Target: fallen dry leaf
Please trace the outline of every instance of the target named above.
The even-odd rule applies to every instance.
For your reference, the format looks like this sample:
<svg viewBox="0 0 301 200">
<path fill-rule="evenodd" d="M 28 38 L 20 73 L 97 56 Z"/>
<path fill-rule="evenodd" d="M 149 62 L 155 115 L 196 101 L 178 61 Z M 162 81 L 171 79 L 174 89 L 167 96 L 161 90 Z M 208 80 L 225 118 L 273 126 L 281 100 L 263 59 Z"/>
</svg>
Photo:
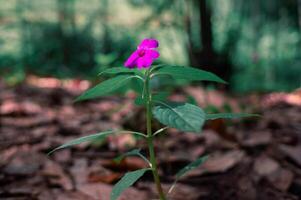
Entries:
<svg viewBox="0 0 301 200">
<path fill-rule="evenodd" d="M 258 132 L 253 132 L 249 134 L 249 136 L 241 141 L 242 145 L 248 147 L 252 147 L 264 145 L 268 145 L 272 140 L 272 136 L 270 132 L 266 131 L 256 131 Z"/>
<path fill-rule="evenodd" d="M 279 147 L 282 152 L 292 160 L 300 166 L 301 166 L 301 145 L 297 146 L 290 146 L 286 145 L 282 145 Z"/>
<path fill-rule="evenodd" d="M 268 176 L 268 179 L 273 186 L 279 190 L 285 192 L 288 190 L 292 183 L 293 182 L 294 174 L 289 170 L 281 168 L 282 169 L 279 169 L 275 172 Z"/>
<path fill-rule="evenodd" d="M 110 195 L 112 190 L 112 187 L 113 186 L 102 183 L 92 183 L 88 184 L 79 185 L 78 190 L 87 195 L 98 200 L 108 200 L 110 199 Z M 132 199 L 139 200 L 149 200 L 148 196 L 146 192 L 140 191 L 134 188 L 135 187 L 131 187 L 127 189 L 120 195 L 119 200 L 128 200 Z"/>
<path fill-rule="evenodd" d="M 43 155 L 31 152 L 18 152 L 18 154 L 15 154 L 13 157 L 5 167 L 3 171 L 5 173 L 10 175 L 21 176 L 28 176 L 32 175 L 38 171 L 42 165 L 42 164 L 44 157 Z"/>
<path fill-rule="evenodd" d="M 267 176 L 277 171 L 280 167 L 278 163 L 274 160 L 273 159 L 266 156 L 261 156 L 255 160 L 254 166 L 254 170 L 258 175 L 263 176 Z"/>
<path fill-rule="evenodd" d="M 44 166 L 44 168 L 42 172 L 44 176 L 46 176 L 49 180 L 50 183 L 54 185 L 58 185 L 68 191 L 74 189 L 72 182 L 72 181 L 69 176 L 65 173 L 61 166 L 57 164 L 57 163 L 50 160 L 47 160 Z"/>
<path fill-rule="evenodd" d="M 222 154 L 216 154 L 209 157 L 208 160 L 200 167 L 205 171 L 203 172 L 212 173 L 221 173 L 226 171 L 230 169 L 236 165 L 243 157 L 245 155 L 243 151 L 239 150 L 235 150 Z"/>
</svg>

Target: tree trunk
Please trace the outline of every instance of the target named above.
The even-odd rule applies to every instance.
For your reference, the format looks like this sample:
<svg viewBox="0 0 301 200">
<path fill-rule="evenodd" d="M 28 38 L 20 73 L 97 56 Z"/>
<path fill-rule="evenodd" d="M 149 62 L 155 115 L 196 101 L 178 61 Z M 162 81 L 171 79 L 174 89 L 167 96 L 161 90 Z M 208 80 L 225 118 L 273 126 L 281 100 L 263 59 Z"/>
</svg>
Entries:
<svg viewBox="0 0 301 200">
<path fill-rule="evenodd" d="M 190 64 L 200 68 L 214 73 L 227 80 L 228 80 L 231 72 L 231 66 L 228 62 L 227 56 L 223 55 L 219 55 L 214 52 L 213 44 L 213 40 L 212 25 L 211 18 L 212 12 L 210 7 L 208 4 L 209 0 L 193 0 L 194 6 L 198 9 L 199 15 L 199 20 L 201 49 L 197 49 L 193 48 L 192 42 L 191 38 L 189 38 L 189 43 L 188 48 L 189 52 Z M 189 27 L 191 24 L 190 18 L 188 21 L 186 16 L 185 21 L 188 36 L 191 37 L 191 35 L 189 31 L 191 27 Z"/>
<path fill-rule="evenodd" d="M 204 51 L 204 54 L 207 55 L 213 55 L 213 50 L 212 45 L 213 39 L 212 32 L 211 15 L 211 11 L 210 7 L 207 6 L 207 0 L 200 0 L 199 3 L 200 21 L 200 28 L 201 26 L 200 36 L 202 43 L 202 51 Z M 205 60 L 207 59 L 205 58 L 204 58 Z"/>
</svg>

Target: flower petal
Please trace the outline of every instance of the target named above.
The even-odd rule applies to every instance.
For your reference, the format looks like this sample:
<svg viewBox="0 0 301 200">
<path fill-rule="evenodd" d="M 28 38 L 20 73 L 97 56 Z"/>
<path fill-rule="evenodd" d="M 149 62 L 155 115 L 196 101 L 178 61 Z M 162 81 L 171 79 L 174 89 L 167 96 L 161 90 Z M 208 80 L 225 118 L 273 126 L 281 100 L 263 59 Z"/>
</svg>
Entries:
<svg viewBox="0 0 301 200">
<path fill-rule="evenodd" d="M 151 66 L 154 60 L 158 58 L 160 56 L 159 52 L 158 52 L 154 50 L 146 50 L 144 56 L 140 57 L 137 61 L 137 66 L 139 69 L 143 68 L 147 68 Z"/>
<path fill-rule="evenodd" d="M 139 43 L 138 49 L 141 48 L 157 48 L 159 46 L 159 42 L 155 39 L 149 38 L 144 39 L 140 44 Z"/>
<path fill-rule="evenodd" d="M 146 50 L 145 52 L 145 56 L 151 57 L 153 59 L 157 59 L 160 55 L 158 51 L 154 50 Z"/>
<path fill-rule="evenodd" d="M 137 61 L 137 65 L 138 69 L 146 68 L 150 67 L 153 61 L 153 59 L 151 57 L 147 56 L 142 56 L 144 57 L 140 57 Z"/>
<path fill-rule="evenodd" d="M 130 68 L 134 68 L 136 66 L 137 62 L 137 61 L 139 57 L 138 51 L 134 51 L 136 52 L 133 52 L 124 64 L 126 67 Z"/>
</svg>

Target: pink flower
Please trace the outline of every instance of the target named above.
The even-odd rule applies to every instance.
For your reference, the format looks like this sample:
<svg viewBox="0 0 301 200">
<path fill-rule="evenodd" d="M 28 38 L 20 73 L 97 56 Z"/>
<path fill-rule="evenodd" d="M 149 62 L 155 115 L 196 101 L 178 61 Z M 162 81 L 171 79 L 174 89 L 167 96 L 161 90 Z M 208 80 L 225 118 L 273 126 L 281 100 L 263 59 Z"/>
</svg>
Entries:
<svg viewBox="0 0 301 200">
<path fill-rule="evenodd" d="M 146 68 L 150 67 L 154 60 L 158 58 L 160 56 L 159 52 L 154 49 L 159 46 L 159 42 L 155 39 L 147 38 L 141 42 L 137 48 L 137 50 L 131 54 L 131 55 L 124 64 L 125 66 L 129 68 L 133 68 L 137 66 L 138 69 Z"/>
</svg>

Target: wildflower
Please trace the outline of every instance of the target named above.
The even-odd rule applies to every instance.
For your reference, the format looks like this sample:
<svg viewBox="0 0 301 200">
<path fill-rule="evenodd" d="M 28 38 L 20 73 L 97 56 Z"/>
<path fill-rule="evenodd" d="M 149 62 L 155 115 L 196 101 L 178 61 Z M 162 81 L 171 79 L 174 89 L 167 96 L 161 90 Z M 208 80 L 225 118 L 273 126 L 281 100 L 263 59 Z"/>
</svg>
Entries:
<svg viewBox="0 0 301 200">
<path fill-rule="evenodd" d="M 150 67 L 154 60 L 158 58 L 160 56 L 159 52 L 154 49 L 159 46 L 159 42 L 155 39 L 147 38 L 141 42 L 137 48 L 137 50 L 131 54 L 131 55 L 124 64 L 126 67 L 131 68 L 137 67 L 139 69 L 146 68 Z"/>
</svg>

